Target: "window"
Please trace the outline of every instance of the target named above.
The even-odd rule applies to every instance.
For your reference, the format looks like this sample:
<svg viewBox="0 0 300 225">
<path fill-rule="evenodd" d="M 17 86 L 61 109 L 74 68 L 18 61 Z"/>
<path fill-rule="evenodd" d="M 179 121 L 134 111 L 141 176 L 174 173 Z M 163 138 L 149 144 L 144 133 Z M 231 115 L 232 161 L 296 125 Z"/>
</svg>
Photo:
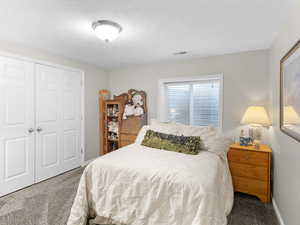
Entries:
<svg viewBox="0 0 300 225">
<path fill-rule="evenodd" d="M 218 75 L 214 76 L 208 76 L 181 80 L 181 79 L 160 80 L 160 92 L 161 90 L 160 99 L 161 105 L 164 108 L 160 110 L 160 119 L 164 121 L 172 121 L 190 125 L 195 125 L 200 126 L 211 125 L 215 127 L 221 128 L 222 120 L 222 98 L 221 94 L 222 90 L 222 75 Z"/>
</svg>

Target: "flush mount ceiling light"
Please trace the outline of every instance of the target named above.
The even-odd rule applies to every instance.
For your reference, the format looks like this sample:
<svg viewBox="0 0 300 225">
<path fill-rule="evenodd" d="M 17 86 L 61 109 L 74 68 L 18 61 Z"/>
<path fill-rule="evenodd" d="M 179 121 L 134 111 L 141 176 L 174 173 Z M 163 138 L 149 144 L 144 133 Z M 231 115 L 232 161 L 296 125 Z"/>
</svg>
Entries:
<svg viewBox="0 0 300 225">
<path fill-rule="evenodd" d="M 173 53 L 173 55 L 184 55 L 188 53 L 187 51 L 181 51 Z"/>
<path fill-rule="evenodd" d="M 100 20 L 93 23 L 92 24 L 92 28 L 93 28 L 95 32 L 97 37 L 102 40 L 106 42 L 110 42 L 116 39 L 119 35 L 122 30 L 122 27 L 117 23 L 112 21 L 106 20 Z"/>
</svg>

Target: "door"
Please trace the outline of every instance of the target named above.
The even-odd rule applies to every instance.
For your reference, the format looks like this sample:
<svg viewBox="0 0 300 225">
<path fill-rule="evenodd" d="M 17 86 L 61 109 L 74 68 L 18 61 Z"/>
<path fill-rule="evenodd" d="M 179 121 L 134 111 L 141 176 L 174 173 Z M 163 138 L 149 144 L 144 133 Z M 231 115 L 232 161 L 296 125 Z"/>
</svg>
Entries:
<svg viewBox="0 0 300 225">
<path fill-rule="evenodd" d="M 38 182 L 79 166 L 81 158 L 80 150 L 81 112 L 81 74 L 77 72 L 72 72 L 48 66 L 38 65 L 36 67 L 36 153 L 36 181 Z"/>
<path fill-rule="evenodd" d="M 61 142 L 62 150 L 62 159 L 63 171 L 67 171 L 80 166 L 81 160 L 81 104 L 81 83 L 82 77 L 81 73 L 69 71 L 61 71 L 63 76 L 62 102 L 63 106 L 62 109 L 62 122 L 61 126 L 62 138 Z"/>
<path fill-rule="evenodd" d="M 41 65 L 37 65 L 36 68 L 36 135 L 36 182 L 40 181 L 59 174 L 62 170 L 62 165 L 60 161 L 61 148 L 60 141 L 60 120 L 61 114 L 60 109 L 62 106 L 62 100 L 60 97 L 62 78 L 58 69 L 51 67 Z"/>
<path fill-rule="evenodd" d="M 34 64 L 8 58 L 0 57 L 0 196 L 4 195 L 34 183 L 34 141 L 35 137 L 34 130 Z"/>
</svg>

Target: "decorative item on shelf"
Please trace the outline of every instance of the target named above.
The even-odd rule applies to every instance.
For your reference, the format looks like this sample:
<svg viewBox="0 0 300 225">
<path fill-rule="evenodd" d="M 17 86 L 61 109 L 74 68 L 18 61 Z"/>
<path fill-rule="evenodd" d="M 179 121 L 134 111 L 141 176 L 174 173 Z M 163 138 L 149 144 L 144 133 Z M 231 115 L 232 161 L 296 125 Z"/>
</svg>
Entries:
<svg viewBox="0 0 300 225">
<path fill-rule="evenodd" d="M 134 115 L 135 116 L 142 116 L 144 113 L 144 111 L 142 107 L 138 102 L 136 106 L 135 104 Z"/>
<path fill-rule="evenodd" d="M 144 105 L 145 94 L 144 92 L 140 92 L 133 89 L 129 90 L 129 99 L 125 106 L 124 114 L 123 115 L 123 119 L 127 119 L 130 116 L 140 116 L 144 115 L 144 109 L 143 105 Z"/>
<path fill-rule="evenodd" d="M 123 118 L 124 120 L 128 118 L 130 116 L 142 116 L 144 114 L 144 110 L 142 106 L 138 103 L 135 105 L 134 106 L 133 101 L 129 101 L 125 106 L 125 109 L 123 114 Z"/>
<path fill-rule="evenodd" d="M 280 127 L 281 131 L 300 142 L 300 121 L 299 117 L 300 111 L 300 39 L 288 52 L 280 61 Z"/>
<path fill-rule="evenodd" d="M 125 106 L 124 112 L 123 114 L 123 118 L 124 120 L 128 118 L 128 116 L 132 116 L 134 115 L 135 107 L 133 104 L 134 103 L 130 100 Z"/>
<path fill-rule="evenodd" d="M 241 124 L 248 124 L 251 126 L 249 130 L 249 136 L 253 143 L 255 143 L 255 147 L 259 149 L 261 139 L 262 137 L 262 133 L 261 128 L 264 126 L 269 127 L 271 124 L 266 111 L 264 107 L 260 106 L 250 106 L 246 111 L 241 121 Z"/>
<path fill-rule="evenodd" d="M 112 132 L 108 134 L 108 140 L 111 141 L 117 141 L 118 139 L 117 133 Z"/>
<path fill-rule="evenodd" d="M 244 131 L 245 130 L 241 130 L 240 139 L 239 137 L 240 143 L 240 145 L 243 146 L 247 146 L 252 145 L 252 138 L 248 136 L 248 137 L 245 136 Z"/>
<path fill-rule="evenodd" d="M 113 117 L 118 117 L 119 113 L 119 109 L 118 109 L 117 105 L 112 105 L 107 108 L 107 112 L 108 116 Z"/>
<path fill-rule="evenodd" d="M 108 131 L 111 132 L 118 133 L 119 127 L 118 122 L 114 121 L 109 121 L 108 124 Z"/>
</svg>

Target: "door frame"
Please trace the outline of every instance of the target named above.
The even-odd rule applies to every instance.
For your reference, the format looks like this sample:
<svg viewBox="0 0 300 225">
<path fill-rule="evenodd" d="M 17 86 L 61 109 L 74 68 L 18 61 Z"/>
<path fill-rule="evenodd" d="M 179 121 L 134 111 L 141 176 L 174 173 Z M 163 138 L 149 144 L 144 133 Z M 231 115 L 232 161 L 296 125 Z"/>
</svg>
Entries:
<svg viewBox="0 0 300 225">
<path fill-rule="evenodd" d="M 36 64 L 39 64 L 53 67 L 62 69 L 81 73 L 81 134 L 80 132 L 81 138 L 80 150 L 81 158 L 81 166 L 85 166 L 85 73 L 83 70 L 73 67 L 65 66 L 60 64 L 54 63 L 48 61 L 36 59 L 35 58 L 27 57 L 12 53 L 0 50 L 0 56 L 6 57 L 10 58 L 24 61 Z M 35 100 L 34 102 L 34 106 L 36 104 Z"/>
</svg>

